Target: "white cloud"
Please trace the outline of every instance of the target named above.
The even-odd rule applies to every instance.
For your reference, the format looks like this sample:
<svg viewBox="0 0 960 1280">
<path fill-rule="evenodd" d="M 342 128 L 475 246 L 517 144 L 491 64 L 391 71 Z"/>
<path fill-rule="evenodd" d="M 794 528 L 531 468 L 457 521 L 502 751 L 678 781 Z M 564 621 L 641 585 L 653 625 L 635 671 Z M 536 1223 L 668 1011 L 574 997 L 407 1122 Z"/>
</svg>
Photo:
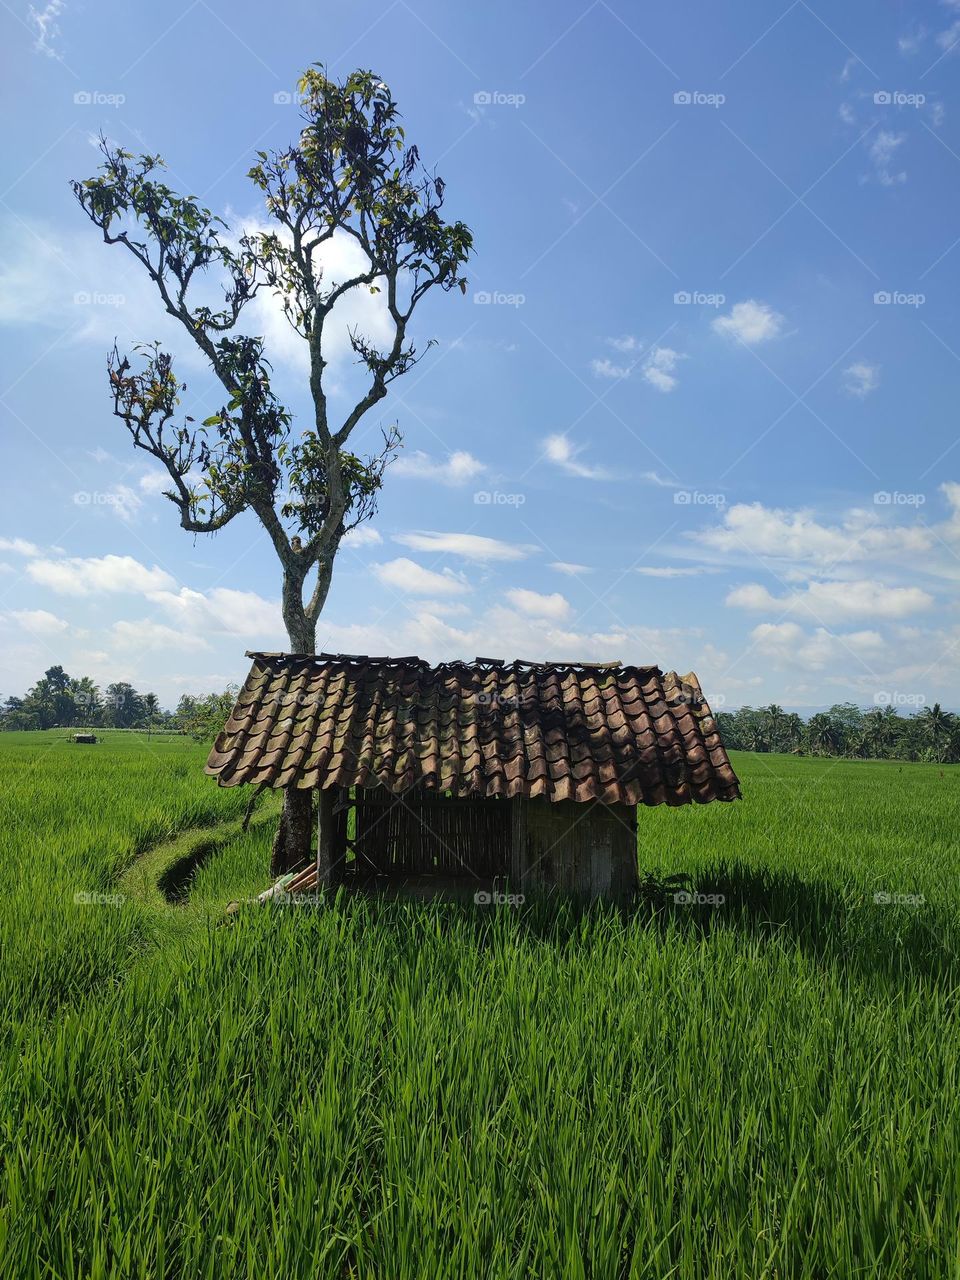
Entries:
<svg viewBox="0 0 960 1280">
<path fill-rule="evenodd" d="M 155 590 L 148 593 L 149 600 L 173 619 L 180 628 L 195 635 L 221 634 L 260 639 L 267 637 L 282 643 L 283 629 L 279 602 L 265 599 L 254 592 L 218 587 L 204 593 L 182 586 L 179 591 Z"/>
<path fill-rule="evenodd" d="M 632 366 L 617 365 L 608 358 L 594 358 L 591 362 L 591 369 L 595 376 L 611 379 L 621 379 L 627 377 L 631 371 Z"/>
<path fill-rule="evenodd" d="M 822 565 L 873 559 L 902 554 L 913 556 L 928 551 L 933 545 L 933 535 L 921 526 L 882 525 L 872 513 L 854 509 L 838 526 L 819 523 L 808 511 L 786 511 L 757 504 L 736 504 L 725 510 L 721 525 L 692 534 L 693 539 L 702 545 L 735 556 L 755 556 Z"/>
<path fill-rule="evenodd" d="M 731 590 L 724 601 L 727 605 L 754 611 L 775 611 L 781 613 L 803 612 L 823 623 L 841 622 L 862 618 L 882 620 L 900 619 L 930 608 L 934 603 L 933 596 L 917 587 L 890 587 L 879 581 L 858 580 L 854 581 L 810 581 L 802 591 L 793 591 L 777 598 L 759 583 L 744 584 Z"/>
<path fill-rule="evenodd" d="M 666 579 L 695 576 L 718 571 L 713 568 L 704 566 L 688 567 L 658 566 L 641 566 L 634 569 L 638 574 L 650 577 Z"/>
<path fill-rule="evenodd" d="M 393 327 L 385 299 L 385 289 L 374 295 L 362 286 L 348 290 L 335 305 L 324 327 L 324 358 L 335 372 L 341 372 L 357 360 L 350 343 L 350 330 L 356 330 L 380 350 L 388 349 L 393 339 Z M 308 343 L 290 326 L 284 314 L 279 295 L 270 290 L 262 290 L 244 312 L 245 327 L 264 335 L 267 356 L 301 372 L 309 371 Z M 322 272 L 323 288 L 328 289 L 366 271 L 370 263 L 358 243 L 346 233 L 338 232 L 314 254 L 314 270 Z M 237 235 L 264 232 L 277 235 L 282 242 L 289 244 L 291 235 L 274 221 L 257 218 L 234 218 Z"/>
<path fill-rule="evenodd" d="M 548 595 L 521 588 L 507 590 L 507 599 L 522 615 L 559 621 L 570 613 L 570 604 L 561 593 L 553 593 Z"/>
<path fill-rule="evenodd" d="M 56 20 L 63 12 L 66 6 L 63 0 L 49 0 L 40 11 L 31 4 L 28 9 L 28 23 L 36 33 L 34 47 L 36 51 L 57 60 L 62 60 L 62 55 L 54 48 L 53 41 L 61 33 Z"/>
<path fill-rule="evenodd" d="M 775 667 L 791 671 L 799 669 L 821 672 L 828 667 L 860 670 L 861 664 L 873 662 L 884 650 L 884 641 L 877 632 L 868 630 L 836 635 L 823 628 L 817 628 L 811 633 L 805 632 L 796 622 L 760 623 L 750 634 L 755 653 L 772 661 Z"/>
<path fill-rule="evenodd" d="M 416 551 L 438 553 L 448 553 L 479 562 L 498 561 L 521 560 L 537 548 L 529 546 L 508 543 L 484 536 L 465 533 L 445 533 L 430 531 L 418 531 L 410 533 L 394 535 L 394 540 Z"/>
<path fill-rule="evenodd" d="M 937 34 L 936 39 L 938 46 L 946 52 L 951 52 L 960 42 L 960 20 L 953 22 L 950 27 Z"/>
<path fill-rule="evenodd" d="M 401 557 L 391 561 L 374 565 L 373 572 L 382 583 L 402 592 L 417 595 L 434 595 L 439 597 L 463 594 L 470 589 L 464 578 L 448 570 L 438 573 L 427 569 L 406 557 Z"/>
<path fill-rule="evenodd" d="M 29 557 L 35 557 L 41 555 L 41 549 L 35 544 L 19 537 L 10 538 L 0 537 L 0 551 L 17 553 Z"/>
<path fill-rule="evenodd" d="M 918 52 L 927 33 L 925 28 L 921 26 L 914 32 L 899 36 L 897 42 L 899 52 L 904 55 L 909 56 Z"/>
<path fill-rule="evenodd" d="M 674 373 L 677 363 L 686 356 L 668 347 L 654 346 L 642 360 L 638 359 L 627 365 L 615 363 L 608 358 L 596 358 L 591 361 L 591 369 L 595 376 L 610 379 L 622 379 L 628 377 L 639 364 L 642 378 L 663 393 L 673 390 L 678 383 Z M 628 337 L 607 339 L 607 343 L 623 354 L 641 351 L 643 345 L 637 338 Z"/>
<path fill-rule="evenodd" d="M 858 360 L 843 371 L 845 391 L 858 398 L 864 398 L 879 386 L 879 366 Z"/>
<path fill-rule="evenodd" d="M 601 480 L 610 478 L 609 473 L 602 468 L 577 461 L 583 446 L 574 446 L 566 435 L 556 434 L 545 438 L 543 445 L 546 457 L 567 473 L 579 478 Z"/>
<path fill-rule="evenodd" d="M 121 620 L 114 623 L 111 632 L 114 642 L 121 648 L 137 651 L 146 649 L 199 651 L 209 649 L 210 645 L 202 635 L 195 635 L 149 619 L 132 620 Z"/>
<path fill-rule="evenodd" d="M 382 544 L 383 539 L 380 533 L 368 524 L 364 523 L 351 530 L 341 541 L 341 546 L 357 548 Z"/>
<path fill-rule="evenodd" d="M 450 486 L 461 485 L 486 470 L 485 465 L 466 451 L 460 450 L 449 454 L 443 462 L 422 451 L 416 451 L 408 455 L 401 455 L 392 466 L 390 474 L 435 480 Z"/>
<path fill-rule="evenodd" d="M 625 336 L 606 339 L 607 344 L 616 350 L 623 353 L 638 352 L 642 350 L 643 345 L 641 341 L 632 335 L 623 335 Z"/>
<path fill-rule="evenodd" d="M 27 632 L 42 637 L 60 635 L 69 630 L 70 624 L 66 621 L 47 611 L 40 609 L 35 610 L 12 610 L 9 615 L 21 627 Z"/>
<path fill-rule="evenodd" d="M 173 483 L 167 471 L 152 470 L 145 473 L 139 479 L 139 489 L 149 496 L 157 496 L 162 495 L 164 491 L 172 489 Z"/>
<path fill-rule="evenodd" d="M 27 566 L 27 573 L 36 582 L 61 594 L 79 596 L 101 593 L 123 592 L 141 594 L 168 589 L 175 585 L 171 576 L 155 565 L 150 569 L 130 556 L 107 555 L 99 558 L 32 559 Z"/>
<path fill-rule="evenodd" d="M 712 321 L 712 328 L 719 334 L 732 337 L 747 345 L 754 345 L 774 339 L 781 334 L 785 318 L 766 304 L 752 299 L 732 305 L 729 315 L 719 316 Z"/>
<path fill-rule="evenodd" d="M 567 576 L 577 576 L 586 573 L 592 572 L 590 567 L 576 563 L 557 561 L 549 564 L 548 567 Z"/>
<path fill-rule="evenodd" d="M 674 370 L 679 360 L 687 358 L 671 348 L 658 346 L 653 348 L 642 369 L 642 376 L 650 384 L 662 392 L 672 391 L 678 385 L 678 380 L 674 374 Z"/>
<path fill-rule="evenodd" d="M 881 185 L 890 186 L 904 183 L 907 176 L 905 170 L 895 173 L 891 172 L 890 167 L 896 153 L 906 139 L 906 133 L 896 133 L 886 130 L 880 130 L 872 140 L 868 153 L 874 165 L 875 174 Z"/>
<path fill-rule="evenodd" d="M 654 470 L 650 470 L 642 473 L 640 477 L 659 487 L 673 489 L 684 487 L 681 482 L 664 478 L 660 476 L 658 472 Z"/>
</svg>

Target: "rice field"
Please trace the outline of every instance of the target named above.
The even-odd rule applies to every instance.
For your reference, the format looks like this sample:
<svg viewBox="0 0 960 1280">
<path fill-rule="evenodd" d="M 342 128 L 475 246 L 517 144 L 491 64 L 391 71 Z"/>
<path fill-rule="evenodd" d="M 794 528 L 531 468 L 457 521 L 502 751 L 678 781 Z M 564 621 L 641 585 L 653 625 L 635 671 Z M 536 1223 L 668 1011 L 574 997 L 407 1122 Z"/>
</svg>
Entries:
<svg viewBox="0 0 960 1280">
<path fill-rule="evenodd" d="M 686 873 L 703 901 L 642 908 L 631 915 L 546 902 L 515 908 L 346 898 L 318 907 L 223 910 L 266 885 L 272 814 L 241 835 L 244 790 L 218 791 L 200 771 L 206 748 L 186 740 L 115 735 L 97 747 L 76 747 L 54 732 L 0 735 L 4 821 L 0 830 L 0 1274 L 4 1277 L 384 1277 L 540 1277 L 722 1280 L 960 1279 L 959 770 L 934 766 L 736 755 L 746 799 L 734 805 L 640 812 L 639 868 L 659 877 Z M 189 862 L 201 845 L 207 855 L 168 902 L 148 868 Z"/>
</svg>

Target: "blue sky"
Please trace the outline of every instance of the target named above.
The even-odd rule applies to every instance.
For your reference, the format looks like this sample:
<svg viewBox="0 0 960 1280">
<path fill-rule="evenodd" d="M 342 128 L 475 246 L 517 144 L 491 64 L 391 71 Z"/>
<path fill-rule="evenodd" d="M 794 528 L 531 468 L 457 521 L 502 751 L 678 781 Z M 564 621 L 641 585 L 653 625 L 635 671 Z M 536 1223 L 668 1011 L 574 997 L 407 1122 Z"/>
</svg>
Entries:
<svg viewBox="0 0 960 1280">
<path fill-rule="evenodd" d="M 213 538 L 183 534 L 151 468 L 109 412 L 104 366 L 107 346 L 163 338 L 181 356 L 190 413 L 219 407 L 207 379 L 120 248 L 106 249 L 71 197 L 67 180 L 96 170 L 95 134 L 165 157 L 173 185 L 197 195 L 237 227 L 265 219 L 246 172 L 255 150 L 282 146 L 297 135 L 296 77 L 321 60 L 334 75 L 369 66 L 390 83 L 421 154 L 447 181 L 447 213 L 472 225 L 477 249 L 467 293 L 430 298 L 418 314 L 415 337 L 439 341 L 363 429 L 371 442 L 384 422 L 398 421 L 406 440 L 373 523 L 341 553 L 317 642 L 326 650 L 448 658 L 617 659 L 697 672 L 715 705 L 942 702 L 960 708 L 960 452 L 957 427 L 960 146 L 960 0 L 938 3 L 633 6 L 609 3 L 274 5 L 201 1 L 154 6 L 14 0 L 3 12 L 6 117 L 17 123 L 3 154 L 0 273 L 2 469 L 0 620 L 6 669 L 0 693 L 20 692 L 51 664 L 157 691 L 165 703 L 242 678 L 245 648 L 283 649 L 275 555 L 252 515 Z M 287 403 L 305 414 L 304 352 L 267 302 L 250 319 L 266 334 Z M 354 385 L 343 341 L 332 366 L 342 410 Z M 343 317 L 377 332 L 376 300 L 364 300 Z"/>
</svg>

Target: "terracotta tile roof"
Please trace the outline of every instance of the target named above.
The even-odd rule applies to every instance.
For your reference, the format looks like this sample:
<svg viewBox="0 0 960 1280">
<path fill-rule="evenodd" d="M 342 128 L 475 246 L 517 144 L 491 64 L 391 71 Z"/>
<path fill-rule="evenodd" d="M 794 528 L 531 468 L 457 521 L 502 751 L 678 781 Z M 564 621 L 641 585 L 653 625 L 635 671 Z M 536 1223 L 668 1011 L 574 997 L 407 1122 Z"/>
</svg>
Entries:
<svg viewBox="0 0 960 1280">
<path fill-rule="evenodd" d="M 247 783 L 279 787 L 382 786 L 398 794 L 417 784 L 466 796 L 522 796 L 632 804 L 679 804 L 738 798 L 740 788 L 695 675 L 663 674 L 656 666 L 541 664 L 484 659 L 433 666 L 417 658 L 251 653 L 253 664 L 229 720 L 215 742 L 205 769 L 226 787 Z"/>
</svg>

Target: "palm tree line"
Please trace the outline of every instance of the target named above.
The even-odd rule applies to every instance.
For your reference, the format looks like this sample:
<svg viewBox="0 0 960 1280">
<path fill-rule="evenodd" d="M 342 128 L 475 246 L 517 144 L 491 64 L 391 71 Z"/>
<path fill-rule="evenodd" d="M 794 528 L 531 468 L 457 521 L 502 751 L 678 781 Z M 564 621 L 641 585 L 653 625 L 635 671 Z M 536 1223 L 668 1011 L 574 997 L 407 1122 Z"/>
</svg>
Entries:
<svg viewBox="0 0 960 1280">
<path fill-rule="evenodd" d="M 745 706 L 733 712 L 718 711 L 716 717 L 725 745 L 731 749 L 864 759 L 882 759 L 931 762 L 944 764 L 960 762 L 960 717 L 943 709 L 937 702 L 910 715 L 902 715 L 890 705 L 865 710 L 852 703 L 841 703 L 803 719 L 797 712 L 788 712 L 776 704 L 756 708 Z"/>
</svg>

